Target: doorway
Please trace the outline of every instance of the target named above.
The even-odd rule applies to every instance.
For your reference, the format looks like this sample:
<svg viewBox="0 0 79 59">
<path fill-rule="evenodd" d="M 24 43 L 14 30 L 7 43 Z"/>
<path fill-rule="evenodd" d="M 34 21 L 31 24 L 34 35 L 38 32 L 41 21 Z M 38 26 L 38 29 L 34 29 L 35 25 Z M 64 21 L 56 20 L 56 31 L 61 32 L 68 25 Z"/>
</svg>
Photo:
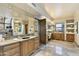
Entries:
<svg viewBox="0 0 79 59">
<path fill-rule="evenodd" d="M 40 43 L 45 44 L 48 42 L 48 39 L 46 35 L 46 19 L 37 20 L 39 21 L 39 33 L 40 39 Z"/>
<path fill-rule="evenodd" d="M 25 34 L 29 33 L 28 32 L 28 24 L 25 24 Z"/>
</svg>

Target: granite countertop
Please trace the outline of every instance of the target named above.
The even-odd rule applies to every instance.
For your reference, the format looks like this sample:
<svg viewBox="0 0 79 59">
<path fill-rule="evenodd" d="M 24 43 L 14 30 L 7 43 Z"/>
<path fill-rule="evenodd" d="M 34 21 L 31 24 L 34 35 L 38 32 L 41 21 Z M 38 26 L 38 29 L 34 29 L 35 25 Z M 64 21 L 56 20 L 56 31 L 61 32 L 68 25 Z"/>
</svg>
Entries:
<svg viewBox="0 0 79 59">
<path fill-rule="evenodd" d="M 30 36 L 29 38 L 25 39 L 19 38 L 15 38 L 2 41 L 0 41 L 0 46 L 5 46 L 6 45 L 15 43 L 20 42 L 27 40 L 29 40 L 38 36 Z"/>
</svg>

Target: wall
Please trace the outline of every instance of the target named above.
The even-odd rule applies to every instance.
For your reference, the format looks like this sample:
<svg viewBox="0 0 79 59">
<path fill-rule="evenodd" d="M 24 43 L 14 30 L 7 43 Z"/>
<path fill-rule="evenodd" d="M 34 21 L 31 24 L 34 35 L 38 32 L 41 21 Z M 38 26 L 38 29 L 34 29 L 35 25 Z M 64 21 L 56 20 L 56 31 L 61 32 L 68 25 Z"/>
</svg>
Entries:
<svg viewBox="0 0 79 59">
<path fill-rule="evenodd" d="M 27 13 L 23 10 L 11 4 L 0 4 L 0 16 L 7 17 L 11 17 L 13 19 L 13 23 L 17 18 L 17 20 L 22 22 L 22 32 L 19 34 L 25 34 L 25 32 L 24 27 L 25 29 L 24 25 L 28 22 L 26 21 L 29 21 L 28 24 L 29 29 L 28 27 L 28 33 L 31 33 L 30 30 L 31 26 L 32 27 L 32 34 L 34 31 L 34 19 L 32 17 L 28 16 L 28 13 Z M 14 26 L 12 22 L 12 27 L 13 25 L 12 29 L 14 30 Z M 13 32 L 14 32 L 14 31 L 13 30 Z"/>
<path fill-rule="evenodd" d="M 14 19 L 12 22 L 12 23 L 13 35 L 21 35 L 25 34 L 24 27 L 24 23 L 23 25 L 22 21 L 19 20 L 18 22 L 17 19 Z M 13 24 L 17 22 L 22 24 L 20 25 L 17 26 L 19 27 L 16 28 L 15 24 Z M 20 26 L 21 26 L 21 31 L 17 30 L 18 29 L 19 29 Z"/>
<path fill-rule="evenodd" d="M 78 22 L 78 33 L 76 33 L 75 37 L 75 41 L 78 46 L 79 44 L 79 11 L 76 11 L 75 15 L 74 16 L 75 23 Z"/>
<path fill-rule="evenodd" d="M 52 31 L 53 33 L 54 29 L 53 25 L 55 25 L 54 22 L 47 18 L 46 19 L 46 30 L 48 31 Z M 52 26 L 50 28 L 50 30 L 48 26 Z"/>
</svg>

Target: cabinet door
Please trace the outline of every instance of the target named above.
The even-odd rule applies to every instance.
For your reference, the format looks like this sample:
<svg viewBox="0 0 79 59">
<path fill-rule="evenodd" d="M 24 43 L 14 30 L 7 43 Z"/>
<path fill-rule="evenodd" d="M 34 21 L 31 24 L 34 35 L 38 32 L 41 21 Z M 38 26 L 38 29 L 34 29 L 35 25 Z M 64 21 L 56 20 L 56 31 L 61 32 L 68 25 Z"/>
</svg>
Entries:
<svg viewBox="0 0 79 59">
<path fill-rule="evenodd" d="M 35 45 L 34 44 L 34 39 L 30 39 L 29 42 L 29 51 L 28 49 L 29 53 L 30 55 L 34 50 Z"/>
<path fill-rule="evenodd" d="M 56 39 L 56 35 L 57 34 L 53 33 L 53 39 L 57 40 Z"/>
<path fill-rule="evenodd" d="M 64 34 L 62 32 L 60 35 L 60 40 L 64 40 Z"/>
<path fill-rule="evenodd" d="M 3 47 L 0 47 L 0 56 L 3 56 Z"/>
<path fill-rule="evenodd" d="M 39 48 L 40 42 L 39 44 L 39 39 L 37 38 L 35 38 L 35 49 Z"/>
<path fill-rule="evenodd" d="M 66 36 L 66 40 L 70 42 L 73 42 L 74 40 L 74 34 L 67 34 Z"/>
<path fill-rule="evenodd" d="M 57 33 L 55 35 L 56 40 L 60 40 L 60 35 L 61 34 Z"/>
<path fill-rule="evenodd" d="M 23 41 L 25 42 L 21 42 L 21 55 L 26 56 L 24 55 L 28 55 L 28 51 L 29 49 L 28 45 L 28 41 Z"/>
</svg>

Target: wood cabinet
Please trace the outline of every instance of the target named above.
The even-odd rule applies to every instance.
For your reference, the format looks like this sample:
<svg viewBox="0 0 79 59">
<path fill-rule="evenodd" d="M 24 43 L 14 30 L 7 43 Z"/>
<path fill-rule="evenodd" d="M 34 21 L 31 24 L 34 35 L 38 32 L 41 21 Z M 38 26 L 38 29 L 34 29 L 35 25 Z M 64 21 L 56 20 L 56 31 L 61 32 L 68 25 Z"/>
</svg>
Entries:
<svg viewBox="0 0 79 59">
<path fill-rule="evenodd" d="M 39 38 L 35 38 L 35 50 L 39 48 L 40 43 L 39 42 Z"/>
<path fill-rule="evenodd" d="M 66 41 L 73 42 L 75 39 L 75 30 L 76 32 L 75 27 L 75 23 L 74 19 L 70 19 L 72 20 L 66 20 Z"/>
<path fill-rule="evenodd" d="M 52 39 L 55 40 L 64 40 L 64 33 L 53 33 L 51 36 Z"/>
<path fill-rule="evenodd" d="M 3 56 L 3 47 L 0 47 L 0 56 Z"/>
<path fill-rule="evenodd" d="M 5 56 L 14 56 L 18 55 L 19 57 L 20 53 L 20 47 L 19 43 L 13 43 L 15 44 L 11 44 L 6 46 L 2 46 L 0 50 L 1 51 L 0 55 Z"/>
<path fill-rule="evenodd" d="M 73 42 L 75 38 L 75 35 L 73 34 L 66 34 L 66 40 L 70 42 Z"/>
<path fill-rule="evenodd" d="M 30 55 L 34 50 L 34 47 L 35 43 L 34 42 L 34 38 L 28 41 L 29 43 L 28 47 L 29 45 L 29 51 L 28 49 Z"/>
<path fill-rule="evenodd" d="M 28 41 L 25 41 L 21 42 L 21 55 L 26 56 L 24 55 L 28 55 L 29 51 L 28 53 L 29 48 L 28 45 L 29 45 Z"/>
<path fill-rule="evenodd" d="M 27 40 L 26 38 L 26 40 L 15 43 L 3 46 L 0 46 L 0 56 L 21 56 L 19 55 L 24 56 L 30 55 L 35 51 L 37 51 L 35 50 L 39 48 L 39 38 L 37 37 L 32 38 Z"/>
<path fill-rule="evenodd" d="M 21 44 L 21 56 L 26 56 L 32 54 L 35 50 L 36 52 L 36 48 L 37 50 L 39 46 L 39 41 L 38 37 L 36 37 L 31 39 L 21 42 L 20 46 Z"/>
</svg>

